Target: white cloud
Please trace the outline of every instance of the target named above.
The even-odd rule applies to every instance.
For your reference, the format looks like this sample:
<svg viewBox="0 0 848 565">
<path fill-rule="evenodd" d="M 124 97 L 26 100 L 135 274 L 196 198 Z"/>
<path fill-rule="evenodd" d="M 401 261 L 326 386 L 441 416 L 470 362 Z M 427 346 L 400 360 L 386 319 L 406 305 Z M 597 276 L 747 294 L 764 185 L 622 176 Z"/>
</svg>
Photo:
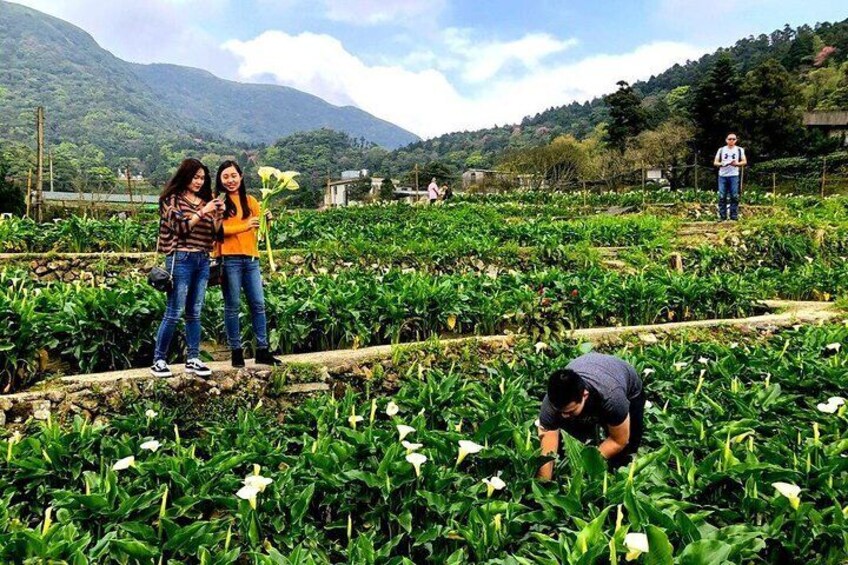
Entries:
<svg viewBox="0 0 848 565">
<path fill-rule="evenodd" d="M 451 28 L 445 31 L 445 44 L 454 56 L 464 60 L 463 79 L 469 82 L 480 82 L 490 79 L 510 63 L 517 62 L 527 69 L 537 69 L 543 59 L 551 55 L 560 53 L 578 44 L 575 38 L 560 40 L 546 33 L 531 33 L 517 40 L 502 42 L 481 42 L 473 39 L 471 30 Z"/>
<path fill-rule="evenodd" d="M 359 25 L 391 24 L 408 23 L 419 19 L 433 20 L 442 12 L 446 4 L 445 0 L 325 0 L 327 18 L 336 21 Z"/>
<path fill-rule="evenodd" d="M 658 42 L 643 46 L 630 53 L 592 56 L 573 63 L 543 64 L 546 55 L 563 51 L 569 42 L 546 37 L 527 42 L 535 48 L 523 58 L 514 50 L 524 39 L 501 46 L 489 44 L 490 61 L 483 55 L 487 50 L 468 55 L 461 66 L 466 79 L 472 81 L 486 75 L 487 81 L 461 93 L 449 80 L 446 72 L 433 67 L 413 70 L 399 64 L 368 64 L 345 48 L 339 40 L 329 35 L 306 33 L 291 35 L 278 31 L 268 31 L 249 41 L 229 41 L 223 46 L 240 60 L 238 75 L 245 81 L 270 75 L 279 83 L 309 92 L 337 104 L 352 104 L 425 137 L 430 137 L 447 132 L 517 122 L 527 115 L 576 100 L 586 100 L 615 90 L 617 81 L 623 79 L 632 82 L 659 73 L 675 63 L 698 57 L 703 51 L 691 45 L 671 42 Z M 516 77 L 501 72 L 506 62 L 519 61 L 525 67 Z M 470 72 L 472 61 L 479 63 L 483 70 Z M 428 58 L 419 53 L 417 60 L 422 63 Z"/>
</svg>

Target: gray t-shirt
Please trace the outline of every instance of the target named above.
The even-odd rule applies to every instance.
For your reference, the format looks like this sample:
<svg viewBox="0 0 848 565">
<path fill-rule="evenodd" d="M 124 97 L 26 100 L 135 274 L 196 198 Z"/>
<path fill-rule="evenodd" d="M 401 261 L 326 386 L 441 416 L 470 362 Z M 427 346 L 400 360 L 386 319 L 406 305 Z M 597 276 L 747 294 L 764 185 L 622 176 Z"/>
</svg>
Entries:
<svg viewBox="0 0 848 565">
<path fill-rule="evenodd" d="M 732 148 L 726 145 L 718 150 L 715 160 L 722 164 L 719 170 L 719 176 L 724 177 L 740 176 L 739 166 L 733 166 L 728 164 L 734 161 L 740 162 L 745 156 L 744 149 L 738 146 Z"/>
<path fill-rule="evenodd" d="M 630 364 L 615 356 L 591 352 L 578 357 L 566 366 L 581 376 L 589 392 L 589 396 L 581 415 L 570 421 L 596 422 L 605 426 L 616 426 L 621 424 L 629 414 L 630 401 L 642 394 L 642 383 L 635 369 Z M 553 430 L 560 428 L 567 420 L 561 417 L 560 410 L 554 407 L 546 394 L 542 402 L 539 420 L 542 429 Z"/>
</svg>

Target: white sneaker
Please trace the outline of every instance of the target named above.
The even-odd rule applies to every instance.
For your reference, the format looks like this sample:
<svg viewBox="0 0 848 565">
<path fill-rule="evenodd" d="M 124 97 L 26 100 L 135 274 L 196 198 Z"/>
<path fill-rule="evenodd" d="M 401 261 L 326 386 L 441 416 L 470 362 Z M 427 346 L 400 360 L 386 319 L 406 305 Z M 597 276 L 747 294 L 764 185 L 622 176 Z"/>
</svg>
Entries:
<svg viewBox="0 0 848 565">
<path fill-rule="evenodd" d="M 150 367 L 150 371 L 153 376 L 158 377 L 170 377 L 173 375 L 171 370 L 165 361 L 160 359 L 155 361 L 153 365 Z"/>
<path fill-rule="evenodd" d="M 187 360 L 185 366 L 185 372 L 193 374 L 200 377 L 208 377 L 212 375 L 212 371 L 207 366 L 203 364 L 201 360 L 197 358 Z"/>
</svg>

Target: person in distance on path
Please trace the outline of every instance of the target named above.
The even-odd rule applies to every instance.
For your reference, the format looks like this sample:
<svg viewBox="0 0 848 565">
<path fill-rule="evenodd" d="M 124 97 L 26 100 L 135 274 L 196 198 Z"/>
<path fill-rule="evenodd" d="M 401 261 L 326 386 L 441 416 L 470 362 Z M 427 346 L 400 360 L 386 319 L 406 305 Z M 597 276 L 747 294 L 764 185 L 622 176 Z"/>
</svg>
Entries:
<svg viewBox="0 0 848 565">
<path fill-rule="evenodd" d="M 433 177 L 430 184 L 428 186 L 428 199 L 430 205 L 434 205 L 439 198 L 440 194 L 439 188 L 435 177 Z"/>
<path fill-rule="evenodd" d="M 740 167 L 747 165 L 744 148 L 736 146 L 737 136 L 734 132 L 730 132 L 726 138 L 727 145 L 719 149 L 714 160 L 714 166 L 719 167 L 718 178 L 718 211 L 719 219 L 723 221 L 728 218 L 728 205 L 730 220 L 734 221 L 738 220 L 738 208 L 740 192 Z"/>
<path fill-rule="evenodd" d="M 583 442 L 598 439 L 598 427 L 603 427 L 608 435 L 597 447 L 612 471 L 627 464 L 640 445 L 643 434 L 643 421 L 645 398 L 642 383 L 634 367 L 615 356 L 590 352 L 574 359 L 566 367 L 557 369 L 550 375 L 547 393 L 542 401 L 538 425 L 542 456 L 560 451 L 560 429 Z M 538 475 L 542 480 L 551 480 L 555 463 L 551 460 L 540 468 Z"/>
</svg>

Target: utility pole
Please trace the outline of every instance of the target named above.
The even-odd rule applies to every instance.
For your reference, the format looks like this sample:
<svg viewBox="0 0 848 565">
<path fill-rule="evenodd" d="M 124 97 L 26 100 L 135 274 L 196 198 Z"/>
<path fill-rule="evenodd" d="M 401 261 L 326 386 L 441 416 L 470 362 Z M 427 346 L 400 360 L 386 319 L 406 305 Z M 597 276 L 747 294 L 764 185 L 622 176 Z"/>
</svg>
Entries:
<svg viewBox="0 0 848 565">
<path fill-rule="evenodd" d="M 36 192 L 35 207 L 36 221 L 40 223 L 43 221 L 43 176 L 44 154 L 44 110 L 42 106 L 39 106 L 36 111 L 37 129 L 37 160 L 36 183 Z"/>
<path fill-rule="evenodd" d="M 49 151 L 48 154 L 49 158 L 50 192 L 54 192 L 54 183 L 53 166 L 52 151 Z"/>
<path fill-rule="evenodd" d="M 698 152 L 696 149 L 695 153 L 694 172 L 694 186 L 696 193 L 698 190 Z"/>
<path fill-rule="evenodd" d="M 821 189 L 820 194 L 821 198 L 824 198 L 825 194 L 826 177 L 827 167 L 827 159 L 826 155 L 823 159 L 822 177 L 821 182 Z"/>
<path fill-rule="evenodd" d="M 418 164 L 416 163 L 414 167 L 415 177 L 415 188 L 416 194 L 419 190 L 419 173 Z"/>
</svg>

